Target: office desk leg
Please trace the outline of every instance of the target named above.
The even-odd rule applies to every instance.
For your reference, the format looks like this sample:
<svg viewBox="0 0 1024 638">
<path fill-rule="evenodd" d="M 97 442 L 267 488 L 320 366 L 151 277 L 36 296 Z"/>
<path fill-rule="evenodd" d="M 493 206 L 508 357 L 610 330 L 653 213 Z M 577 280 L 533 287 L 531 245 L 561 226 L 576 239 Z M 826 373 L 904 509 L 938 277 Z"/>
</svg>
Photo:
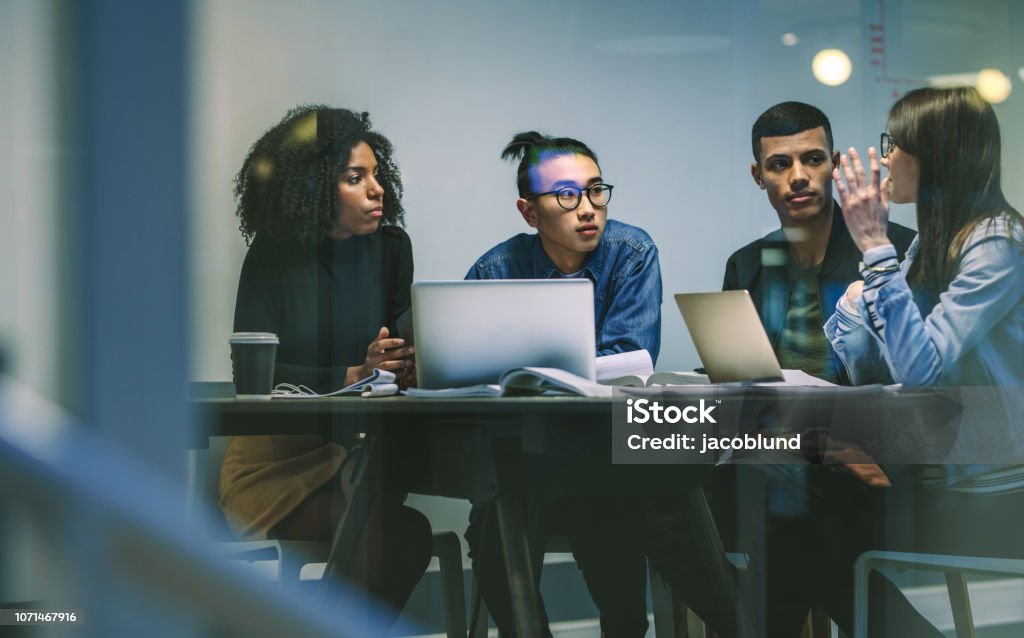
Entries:
<svg viewBox="0 0 1024 638">
<path fill-rule="evenodd" d="M 365 529 L 374 496 L 370 487 L 368 477 L 375 475 L 380 471 L 375 466 L 380 464 L 380 434 L 370 434 L 366 439 L 358 456 L 349 462 L 355 464 L 351 469 L 343 467 L 343 471 L 351 471 L 352 492 L 347 497 L 348 504 L 336 528 L 324 573 L 322 585 L 322 594 L 326 601 L 329 597 L 333 587 L 344 580 L 349 574 L 355 560 L 357 548 Z"/>
<path fill-rule="evenodd" d="M 499 485 L 499 491 L 495 503 L 512 604 L 516 634 L 521 637 L 533 637 L 542 635 L 537 584 L 534 578 L 529 542 L 524 520 L 523 507 L 524 500 L 522 455 L 516 441 L 494 441 L 495 466 Z"/>
</svg>

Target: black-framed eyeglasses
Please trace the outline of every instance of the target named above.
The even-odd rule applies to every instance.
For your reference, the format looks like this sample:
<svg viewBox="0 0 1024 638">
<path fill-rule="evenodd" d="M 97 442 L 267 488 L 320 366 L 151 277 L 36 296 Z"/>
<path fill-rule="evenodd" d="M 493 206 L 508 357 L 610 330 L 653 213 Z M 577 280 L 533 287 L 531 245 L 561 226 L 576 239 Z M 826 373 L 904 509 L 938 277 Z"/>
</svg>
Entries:
<svg viewBox="0 0 1024 638">
<path fill-rule="evenodd" d="M 889 154 L 895 145 L 892 135 L 887 132 L 882 132 L 880 139 L 880 153 L 882 158 L 886 158 Z"/>
<path fill-rule="evenodd" d="M 607 206 L 611 198 L 613 185 L 604 183 L 597 183 L 583 189 L 570 186 L 563 187 L 558 189 L 529 196 L 527 200 L 535 199 L 545 195 L 555 195 L 558 203 L 562 208 L 568 211 L 575 210 L 580 204 L 584 191 L 593 207 L 602 207 Z"/>
</svg>

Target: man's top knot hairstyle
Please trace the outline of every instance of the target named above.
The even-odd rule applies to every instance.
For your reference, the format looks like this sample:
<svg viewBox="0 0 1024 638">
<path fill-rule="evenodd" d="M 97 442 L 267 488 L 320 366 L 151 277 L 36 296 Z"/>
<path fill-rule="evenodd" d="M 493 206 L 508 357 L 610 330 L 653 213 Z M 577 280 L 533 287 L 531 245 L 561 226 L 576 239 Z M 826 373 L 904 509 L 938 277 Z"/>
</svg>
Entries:
<svg viewBox="0 0 1024 638">
<path fill-rule="evenodd" d="M 378 163 L 377 179 L 384 191 L 382 225 L 403 225 L 404 211 L 401 203 L 402 187 L 400 172 L 392 157 L 393 147 L 385 137 L 372 129 L 368 113 L 317 105 L 304 105 L 291 109 L 279 123 L 267 131 L 251 148 L 235 180 L 236 213 L 240 220 L 240 229 L 248 244 L 258 234 L 275 240 L 309 244 L 324 239 L 337 220 L 340 210 L 338 184 L 340 176 L 347 166 L 353 148 L 362 141 L 370 146 Z"/>
<path fill-rule="evenodd" d="M 776 137 L 789 136 L 820 127 L 824 128 L 829 153 L 833 151 L 833 135 L 829 120 L 821 110 L 809 104 L 793 101 L 789 101 L 774 105 L 760 115 L 753 125 L 751 137 L 753 155 L 756 163 L 761 163 L 761 139 L 765 137 Z"/>
<path fill-rule="evenodd" d="M 543 135 L 535 131 L 517 133 L 501 153 L 501 158 L 510 161 L 520 160 L 517 172 L 517 184 L 519 197 L 527 197 L 534 194 L 528 169 L 537 165 L 542 161 L 553 156 L 578 154 L 588 157 L 599 165 L 597 156 L 587 145 L 576 139 L 565 137 L 552 137 Z"/>
</svg>

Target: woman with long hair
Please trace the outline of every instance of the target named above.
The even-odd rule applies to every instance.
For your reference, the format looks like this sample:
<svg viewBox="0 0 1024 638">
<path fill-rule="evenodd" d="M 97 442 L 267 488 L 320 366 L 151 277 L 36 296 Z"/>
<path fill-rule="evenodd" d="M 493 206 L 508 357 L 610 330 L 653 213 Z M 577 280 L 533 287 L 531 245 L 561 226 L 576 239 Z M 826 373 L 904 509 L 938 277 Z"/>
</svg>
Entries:
<svg viewBox="0 0 1024 638">
<path fill-rule="evenodd" d="M 840 160 L 845 184 L 837 168 L 834 177 L 852 237 L 863 252 L 862 281 L 851 285 L 825 330 L 856 382 L 875 382 L 881 361 L 896 382 L 909 386 L 1024 386 L 1024 220 L 1003 195 L 1000 182 L 1000 131 L 994 110 L 972 87 L 958 88 L 924 88 L 909 92 L 891 107 L 888 131 L 882 135 L 882 163 L 890 173 L 881 181 L 877 152 L 869 148 L 869 176 L 854 149 Z M 918 234 L 900 265 L 885 233 L 889 203 L 916 203 Z M 977 450 L 978 437 L 1001 436 L 997 450 L 1017 460 L 1024 458 L 1024 434 L 1015 414 L 1000 432 L 963 432 L 951 455 Z"/>
<path fill-rule="evenodd" d="M 276 333 L 279 341 L 273 381 L 306 386 L 323 393 L 365 378 L 376 368 L 407 374 L 413 369 L 412 348 L 392 336 L 399 316 L 409 309 L 413 264 L 410 237 L 403 231 L 402 184 L 389 141 L 371 128 L 367 114 L 322 106 L 303 106 L 291 110 L 252 146 L 237 176 L 235 191 L 241 232 L 250 245 L 240 274 L 233 329 Z M 232 437 L 221 472 L 221 506 L 232 529 L 240 538 L 330 541 L 347 503 L 347 462 L 359 453 L 357 440 L 344 445 L 314 435 Z M 390 466 L 383 477 L 370 477 L 378 494 L 358 550 L 357 582 L 371 594 L 400 610 L 429 564 L 432 542 L 430 526 L 423 514 L 404 505 L 400 478 Z"/>
<path fill-rule="evenodd" d="M 931 464 L 916 467 L 913 481 L 896 484 L 887 498 L 900 498 L 911 507 L 887 508 L 887 528 L 904 531 L 905 540 L 881 539 L 886 549 L 996 556 L 1024 556 L 1019 540 L 1024 482 L 1024 404 L 1020 390 L 1024 385 L 1024 219 L 1005 199 L 1001 187 L 1000 130 L 994 109 L 971 87 L 918 89 L 905 94 L 890 110 L 887 131 L 882 134 L 881 160 L 873 147 L 868 150 L 868 171 L 853 148 L 833 176 L 851 235 L 863 253 L 862 280 L 851 285 L 824 329 L 855 383 L 881 382 L 891 378 L 907 387 L 940 386 L 953 388 L 965 405 L 953 440 Z M 916 203 L 918 234 L 901 264 L 885 233 L 890 203 Z M 901 611 L 891 607 L 880 617 L 872 615 L 872 634 L 882 624 L 895 633 Z M 880 180 L 880 163 L 888 169 L 888 176 Z"/>
</svg>

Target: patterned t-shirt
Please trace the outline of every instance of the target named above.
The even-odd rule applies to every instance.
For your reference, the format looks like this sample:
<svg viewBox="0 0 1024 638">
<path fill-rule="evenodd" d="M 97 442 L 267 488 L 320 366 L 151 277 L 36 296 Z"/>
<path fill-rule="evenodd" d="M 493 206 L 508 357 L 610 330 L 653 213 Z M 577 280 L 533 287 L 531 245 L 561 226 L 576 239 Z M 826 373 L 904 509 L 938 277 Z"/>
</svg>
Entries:
<svg viewBox="0 0 1024 638">
<path fill-rule="evenodd" d="M 790 264 L 787 275 L 790 285 L 788 309 L 776 349 L 781 367 L 785 369 L 797 369 L 834 383 L 840 383 L 840 378 L 830 346 L 823 331 L 823 320 L 818 293 L 819 266 L 802 269 Z"/>
</svg>

